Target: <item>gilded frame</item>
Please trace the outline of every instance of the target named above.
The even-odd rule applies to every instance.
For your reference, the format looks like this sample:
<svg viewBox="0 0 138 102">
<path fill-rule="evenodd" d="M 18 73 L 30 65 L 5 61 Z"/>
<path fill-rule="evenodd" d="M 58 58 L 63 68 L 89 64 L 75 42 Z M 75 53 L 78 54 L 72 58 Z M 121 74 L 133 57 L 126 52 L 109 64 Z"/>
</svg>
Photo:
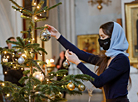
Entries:
<svg viewBox="0 0 138 102">
<path fill-rule="evenodd" d="M 127 38 L 129 45 L 128 51 L 129 55 L 130 63 L 133 64 L 138 63 L 138 58 L 137 60 L 138 56 L 138 3 L 134 2 L 136 3 L 131 2 L 133 3 L 125 3 L 125 16 L 126 22 L 125 20 L 126 24 L 126 32 Z"/>
<path fill-rule="evenodd" d="M 99 34 L 92 34 L 88 35 L 78 35 L 77 38 L 77 45 L 79 49 L 89 53 L 97 54 L 97 56 L 100 52 L 100 47 L 98 42 Z"/>
</svg>

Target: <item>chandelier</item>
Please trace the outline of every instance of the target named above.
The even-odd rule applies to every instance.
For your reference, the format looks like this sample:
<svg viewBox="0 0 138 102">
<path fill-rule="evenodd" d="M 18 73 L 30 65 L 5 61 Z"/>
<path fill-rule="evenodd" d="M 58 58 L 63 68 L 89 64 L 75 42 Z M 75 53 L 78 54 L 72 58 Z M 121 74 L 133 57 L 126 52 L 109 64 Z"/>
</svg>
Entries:
<svg viewBox="0 0 138 102">
<path fill-rule="evenodd" d="M 110 2 L 111 4 L 111 0 L 92 0 L 88 1 L 89 4 L 90 2 L 93 7 L 94 4 L 98 4 L 97 8 L 100 10 L 102 9 L 102 4 L 101 6 L 102 3 L 108 6 L 109 4 Z"/>
</svg>

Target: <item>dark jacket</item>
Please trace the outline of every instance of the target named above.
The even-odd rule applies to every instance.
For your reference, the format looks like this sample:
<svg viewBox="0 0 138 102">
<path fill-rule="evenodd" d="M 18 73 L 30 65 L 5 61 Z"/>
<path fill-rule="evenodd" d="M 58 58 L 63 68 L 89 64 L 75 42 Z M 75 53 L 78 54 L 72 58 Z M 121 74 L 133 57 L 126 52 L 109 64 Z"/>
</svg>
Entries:
<svg viewBox="0 0 138 102">
<path fill-rule="evenodd" d="M 3 64 L 2 67 L 3 67 L 4 81 L 8 81 L 12 83 L 17 84 L 19 86 L 24 86 L 22 85 L 18 82 L 22 77 L 23 75 L 23 71 L 20 69 L 15 69 L 11 67 L 7 66 Z M 4 54 L 3 52 L 1 56 L 1 62 L 3 58 L 9 56 L 8 61 L 9 62 L 13 62 L 13 60 L 18 59 L 17 57 L 13 57 L 12 54 L 8 53 Z M 9 49 L 6 47 L 5 47 L 5 48 Z M 5 73 L 6 72 L 8 73 Z"/>
<path fill-rule="evenodd" d="M 105 95 L 106 95 L 106 99 L 113 99 L 124 96 L 128 94 L 128 92 L 127 88 L 128 82 L 130 71 L 130 64 L 129 60 L 127 56 L 121 53 L 120 53 L 113 59 L 106 70 L 99 76 L 98 76 L 87 68 L 82 62 L 77 65 L 78 68 L 85 74 L 92 76 L 95 80 L 90 82 L 94 85 L 94 86 L 99 88 L 100 87 L 104 87 Z M 88 63 L 90 63 L 96 65 L 96 64 L 99 59 L 99 57 L 100 56 L 89 53 L 83 51 L 79 49 L 68 41 L 61 35 L 59 39 L 58 40 L 63 46 L 64 48 L 68 49 L 76 54 L 79 58 L 80 59 Z"/>
</svg>

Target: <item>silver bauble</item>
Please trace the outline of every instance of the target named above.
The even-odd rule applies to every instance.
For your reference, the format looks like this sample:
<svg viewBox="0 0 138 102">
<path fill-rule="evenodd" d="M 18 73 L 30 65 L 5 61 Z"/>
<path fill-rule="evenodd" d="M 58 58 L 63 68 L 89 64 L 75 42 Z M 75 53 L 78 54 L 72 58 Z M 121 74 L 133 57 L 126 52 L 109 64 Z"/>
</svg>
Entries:
<svg viewBox="0 0 138 102">
<path fill-rule="evenodd" d="M 67 60 L 63 62 L 63 67 L 68 68 L 69 68 L 70 64 L 68 60 Z"/>
<path fill-rule="evenodd" d="M 22 56 L 18 59 L 18 63 L 20 64 L 23 64 L 25 60 Z"/>
<path fill-rule="evenodd" d="M 44 75 L 40 72 L 35 72 L 34 74 L 33 72 L 33 77 L 37 78 L 38 80 L 43 81 L 44 79 Z"/>
<path fill-rule="evenodd" d="M 47 28 L 46 30 L 42 30 L 40 33 L 40 39 L 43 41 L 47 41 L 51 38 L 51 34 L 48 30 Z"/>
</svg>

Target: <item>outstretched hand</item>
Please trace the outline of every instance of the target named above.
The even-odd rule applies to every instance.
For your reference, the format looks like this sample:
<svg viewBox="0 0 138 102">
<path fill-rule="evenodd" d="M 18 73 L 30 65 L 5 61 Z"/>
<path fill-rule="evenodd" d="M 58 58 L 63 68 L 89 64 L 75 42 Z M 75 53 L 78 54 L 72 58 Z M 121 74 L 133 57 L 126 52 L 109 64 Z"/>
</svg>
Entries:
<svg viewBox="0 0 138 102">
<path fill-rule="evenodd" d="M 81 62 L 76 54 L 71 51 L 67 50 L 66 51 L 65 56 L 67 59 L 69 61 L 77 65 Z"/>
<path fill-rule="evenodd" d="M 45 27 L 48 27 L 43 30 L 48 29 L 51 34 L 51 36 L 56 38 L 57 40 L 59 38 L 61 34 L 59 33 L 57 29 L 54 28 L 54 27 L 47 24 L 45 24 Z"/>
</svg>

